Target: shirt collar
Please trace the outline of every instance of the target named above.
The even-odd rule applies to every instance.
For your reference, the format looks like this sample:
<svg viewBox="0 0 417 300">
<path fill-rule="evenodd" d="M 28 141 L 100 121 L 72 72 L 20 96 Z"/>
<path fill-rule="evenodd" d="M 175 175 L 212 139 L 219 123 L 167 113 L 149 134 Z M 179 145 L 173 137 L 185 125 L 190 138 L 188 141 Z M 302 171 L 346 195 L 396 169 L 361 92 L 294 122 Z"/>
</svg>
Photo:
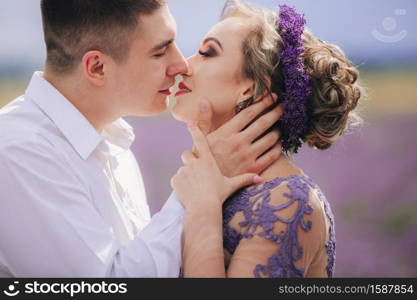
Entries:
<svg viewBox="0 0 417 300">
<path fill-rule="evenodd" d="M 101 142 L 98 146 L 97 149 L 108 155 L 113 156 L 120 154 L 128 150 L 132 144 L 135 138 L 132 127 L 125 121 L 121 117 L 120 119 L 112 123 L 105 128 L 102 133 L 103 140 Z"/>
<path fill-rule="evenodd" d="M 100 135 L 96 130 L 74 105 L 59 92 L 55 87 L 42 77 L 42 72 L 35 72 L 26 91 L 25 96 L 33 100 L 57 127 L 81 157 L 86 160 L 97 147 L 106 154 L 112 155 L 116 155 L 129 149 L 135 138 L 132 127 L 121 118 L 106 127 Z"/>
</svg>

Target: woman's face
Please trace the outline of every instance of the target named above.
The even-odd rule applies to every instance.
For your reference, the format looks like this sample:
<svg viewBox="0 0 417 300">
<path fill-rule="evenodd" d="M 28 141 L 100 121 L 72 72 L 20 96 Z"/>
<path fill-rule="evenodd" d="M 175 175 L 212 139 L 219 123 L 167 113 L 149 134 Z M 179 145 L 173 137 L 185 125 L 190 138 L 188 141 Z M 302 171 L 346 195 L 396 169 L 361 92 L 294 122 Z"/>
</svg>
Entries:
<svg viewBox="0 0 417 300">
<path fill-rule="evenodd" d="M 253 96 L 253 81 L 244 78 L 242 73 L 243 55 L 241 46 L 244 38 L 247 34 L 250 26 L 248 19 L 239 17 L 231 17 L 222 21 L 212 28 L 206 36 L 201 44 L 198 52 L 188 59 L 189 69 L 188 73 L 184 75 L 179 87 L 179 92 L 175 95 L 176 102 L 172 110 L 172 114 L 177 120 L 187 122 L 194 122 L 198 121 L 200 104 L 202 100 L 208 101 L 212 107 L 213 113 L 211 130 L 215 130 L 228 120 L 232 118 L 234 114 L 234 108 L 240 102 Z"/>
</svg>

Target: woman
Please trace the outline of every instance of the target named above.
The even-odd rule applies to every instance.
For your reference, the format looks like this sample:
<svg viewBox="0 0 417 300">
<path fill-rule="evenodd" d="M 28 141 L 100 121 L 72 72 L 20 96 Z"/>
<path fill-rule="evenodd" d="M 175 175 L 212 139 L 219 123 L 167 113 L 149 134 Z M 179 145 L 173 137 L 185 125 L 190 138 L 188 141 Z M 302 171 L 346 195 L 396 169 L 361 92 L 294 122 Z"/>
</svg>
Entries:
<svg viewBox="0 0 417 300">
<path fill-rule="evenodd" d="M 238 0 L 227 1 L 221 20 L 207 35 L 200 47 L 199 52 L 188 59 L 189 71 L 180 82 L 173 113 L 176 119 L 187 122 L 196 122 L 198 104 L 192 100 L 206 98 L 214 110 L 210 130 L 214 130 L 251 104 L 263 94 L 272 92 L 278 94 L 278 99 L 273 106 L 284 105 L 284 112 L 279 122 L 265 133 L 273 140 L 280 130 L 282 135 L 280 140 L 285 154 L 259 175 L 266 181 L 238 191 L 223 202 L 228 195 L 221 194 L 218 187 L 222 177 L 197 129 L 191 125 L 190 130 L 200 155 L 196 151 L 183 153 L 184 166 L 172 180 L 172 185 L 181 201 L 190 201 L 194 196 L 217 197 L 223 209 L 222 223 L 213 223 L 212 228 L 222 228 L 223 240 L 216 238 L 215 232 L 209 235 L 207 245 L 194 253 L 184 253 L 183 271 L 185 276 L 256 277 L 332 277 L 334 273 L 335 255 L 335 229 L 333 215 L 329 204 L 318 186 L 302 170 L 292 163 L 291 158 L 303 143 L 320 150 L 328 149 L 349 126 L 360 122 L 355 110 L 361 95 L 361 88 L 357 82 L 359 73 L 338 47 L 319 40 L 304 26 L 305 20 L 294 9 L 284 5 L 280 7 L 279 17 L 274 11 L 257 9 Z M 184 242 L 192 242 L 186 239 L 192 235 L 184 231 Z M 222 242 L 224 249 L 224 255 L 219 254 L 219 246 Z M 235 99 L 235 102 L 226 102 L 222 99 Z"/>
</svg>

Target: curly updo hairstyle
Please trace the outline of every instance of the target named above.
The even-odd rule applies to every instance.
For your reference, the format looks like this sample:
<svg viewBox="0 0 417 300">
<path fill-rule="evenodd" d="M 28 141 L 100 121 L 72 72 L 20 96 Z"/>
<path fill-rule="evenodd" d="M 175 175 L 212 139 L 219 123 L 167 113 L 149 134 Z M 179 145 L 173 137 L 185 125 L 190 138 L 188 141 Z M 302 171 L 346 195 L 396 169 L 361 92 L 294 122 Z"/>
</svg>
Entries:
<svg viewBox="0 0 417 300">
<path fill-rule="evenodd" d="M 302 38 L 304 50 L 302 56 L 306 70 L 310 74 L 313 93 L 308 100 L 307 108 L 309 121 L 308 129 L 302 139 L 311 147 L 322 150 L 328 149 L 336 139 L 351 127 L 362 123 L 362 119 L 357 112 L 357 107 L 359 100 L 363 94 L 363 89 L 358 82 L 359 72 L 338 46 L 327 43 L 315 37 L 309 29 L 305 28 Z M 275 93 L 279 96 L 283 92 L 284 83 L 281 65 L 279 60 L 282 50 L 283 42 L 279 33 L 277 13 L 271 10 L 254 7 L 239 0 L 228 0 L 225 5 L 221 16 L 221 20 L 231 17 L 245 17 L 250 19 L 254 25 L 243 40 L 242 49 L 244 56 L 244 60 L 242 72 L 244 77 L 252 79 L 255 84 L 255 99 L 266 91 Z"/>
</svg>

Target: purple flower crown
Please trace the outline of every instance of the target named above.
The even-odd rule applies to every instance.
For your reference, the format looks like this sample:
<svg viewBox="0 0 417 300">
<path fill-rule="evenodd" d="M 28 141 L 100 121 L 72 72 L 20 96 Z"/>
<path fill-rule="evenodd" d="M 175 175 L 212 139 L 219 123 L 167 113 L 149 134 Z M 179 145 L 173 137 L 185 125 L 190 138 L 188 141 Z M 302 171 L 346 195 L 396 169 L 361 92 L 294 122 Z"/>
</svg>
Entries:
<svg viewBox="0 0 417 300">
<path fill-rule="evenodd" d="M 297 13 L 294 8 L 284 5 L 280 5 L 279 20 L 279 33 L 283 41 L 283 48 L 279 63 L 282 69 L 284 80 L 284 91 L 279 97 L 284 105 L 284 112 L 278 123 L 282 136 L 282 147 L 285 152 L 297 153 L 302 144 L 304 135 L 308 127 L 307 102 L 312 92 L 310 77 L 305 69 L 303 60 L 300 56 L 304 50 L 302 43 L 302 36 L 304 29 L 305 21 L 304 16 Z"/>
</svg>

